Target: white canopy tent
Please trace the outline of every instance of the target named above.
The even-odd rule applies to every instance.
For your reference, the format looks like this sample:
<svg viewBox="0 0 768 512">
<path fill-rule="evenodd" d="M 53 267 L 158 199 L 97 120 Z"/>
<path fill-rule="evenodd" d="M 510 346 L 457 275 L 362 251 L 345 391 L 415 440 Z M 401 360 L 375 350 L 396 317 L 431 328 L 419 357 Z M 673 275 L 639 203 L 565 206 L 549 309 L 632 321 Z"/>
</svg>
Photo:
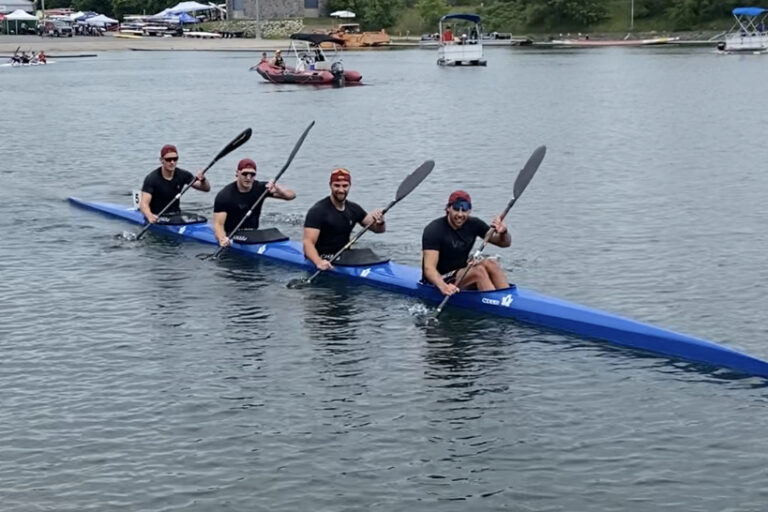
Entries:
<svg viewBox="0 0 768 512">
<path fill-rule="evenodd" d="M 79 11 L 69 15 L 68 17 L 71 21 L 75 21 L 77 19 L 81 17 L 85 14 L 83 11 Z"/>
<path fill-rule="evenodd" d="M 194 1 L 185 1 L 179 3 L 176 5 L 167 9 L 170 12 L 176 13 L 181 12 L 187 12 L 198 11 L 211 10 L 216 8 L 215 6 L 202 4 L 198 2 Z"/>
<path fill-rule="evenodd" d="M 38 20 L 37 16 L 30 14 L 26 12 L 21 9 L 18 9 L 7 15 L 6 14 L 5 19 L 11 21 L 27 21 Z"/>
<path fill-rule="evenodd" d="M 340 10 L 342 11 L 336 11 L 331 13 L 330 15 L 331 17 L 344 18 L 355 18 L 356 16 L 354 12 L 349 11 L 345 10 Z"/>
<path fill-rule="evenodd" d="M 85 24 L 89 25 L 98 26 L 105 26 L 110 24 L 114 24 L 118 23 L 118 20 L 113 19 L 101 14 L 97 15 L 85 20 Z"/>
<path fill-rule="evenodd" d="M 37 16 L 28 13 L 21 9 L 18 9 L 5 16 L 4 21 L 8 22 L 13 21 L 15 22 L 15 33 L 18 34 L 18 21 L 36 21 L 38 20 Z"/>
</svg>

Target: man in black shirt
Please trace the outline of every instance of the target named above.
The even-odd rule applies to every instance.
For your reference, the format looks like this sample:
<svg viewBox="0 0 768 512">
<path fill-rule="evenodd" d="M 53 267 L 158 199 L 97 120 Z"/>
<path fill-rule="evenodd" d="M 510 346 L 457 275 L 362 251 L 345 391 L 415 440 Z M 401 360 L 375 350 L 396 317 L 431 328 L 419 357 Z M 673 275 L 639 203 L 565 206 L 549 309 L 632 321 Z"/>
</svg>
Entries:
<svg viewBox="0 0 768 512">
<path fill-rule="evenodd" d="M 376 209 L 368 213 L 356 203 L 346 199 L 351 185 L 351 176 L 348 170 L 343 168 L 337 168 L 331 173 L 330 180 L 331 195 L 319 201 L 308 211 L 304 225 L 303 245 L 305 257 L 311 261 L 319 270 L 327 270 L 332 268 L 329 258 L 349 242 L 351 232 L 355 224 L 363 226 L 371 225 L 369 230 L 378 233 L 382 233 L 386 230 L 385 220 L 381 209 Z"/>
<path fill-rule="evenodd" d="M 235 175 L 236 180 L 223 188 L 216 196 L 214 204 L 213 231 L 221 247 L 228 247 L 232 241 L 227 237 L 263 193 L 269 191 L 266 196 L 290 201 L 296 197 L 294 191 L 277 185 L 271 180 L 267 182 L 256 181 L 256 164 L 252 159 L 246 158 L 239 161 Z M 263 200 L 254 209 L 252 213 L 239 229 L 258 229 Z"/>
<path fill-rule="evenodd" d="M 454 283 L 456 278 L 468 264 L 469 255 L 476 238 L 484 238 L 491 226 L 495 230 L 488 242 L 501 247 L 510 247 L 511 238 L 503 221 L 498 217 L 493 220 L 490 227 L 483 221 L 477 218 L 471 217 L 471 200 L 468 193 L 458 190 L 450 195 L 446 209 L 446 215 L 430 222 L 424 229 L 422 239 L 422 281 L 433 284 L 445 295 L 451 295 L 458 292 L 459 288 Z M 495 261 L 486 259 L 475 264 L 460 283 L 461 289 L 476 289 L 482 291 L 488 291 L 509 287 L 504 272 Z"/>
<path fill-rule="evenodd" d="M 143 183 L 140 205 L 139 209 L 149 223 L 157 223 L 157 214 L 188 184 L 194 180 L 192 187 L 205 192 L 210 191 L 210 184 L 201 171 L 195 176 L 183 169 L 177 168 L 178 152 L 174 145 L 166 144 L 161 149 L 160 156 L 161 166 L 149 173 Z M 170 214 L 180 212 L 180 201 L 176 199 L 166 212 Z"/>
</svg>

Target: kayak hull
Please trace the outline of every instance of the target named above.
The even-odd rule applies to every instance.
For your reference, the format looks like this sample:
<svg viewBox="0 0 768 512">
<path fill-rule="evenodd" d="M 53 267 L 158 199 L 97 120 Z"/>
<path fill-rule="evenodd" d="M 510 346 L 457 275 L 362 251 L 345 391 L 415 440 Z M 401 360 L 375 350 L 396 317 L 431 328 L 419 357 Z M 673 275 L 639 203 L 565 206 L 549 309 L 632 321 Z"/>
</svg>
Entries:
<svg viewBox="0 0 768 512">
<path fill-rule="evenodd" d="M 732 370 L 749 375 L 768 377 L 768 362 L 725 346 L 549 296 L 513 285 L 509 288 L 490 292 L 463 291 L 450 299 L 449 306 L 463 308 L 600 340 L 661 355 Z M 421 269 L 392 262 L 387 262 L 368 266 L 350 267 L 338 267 L 326 273 L 342 276 L 360 283 L 438 303 L 443 299 L 437 288 L 420 283 Z M 315 266 L 304 257 L 301 243 L 288 240 L 270 243 L 246 245 L 234 243 L 230 249 L 252 257 L 261 258 L 295 266 L 310 271 L 315 271 Z M 71 204 L 140 225 L 145 224 L 143 215 L 134 208 L 107 203 L 85 201 L 75 198 L 68 198 Z M 181 226 L 153 225 L 152 231 L 171 234 L 209 244 L 217 244 L 210 225 L 201 223 Z"/>
</svg>

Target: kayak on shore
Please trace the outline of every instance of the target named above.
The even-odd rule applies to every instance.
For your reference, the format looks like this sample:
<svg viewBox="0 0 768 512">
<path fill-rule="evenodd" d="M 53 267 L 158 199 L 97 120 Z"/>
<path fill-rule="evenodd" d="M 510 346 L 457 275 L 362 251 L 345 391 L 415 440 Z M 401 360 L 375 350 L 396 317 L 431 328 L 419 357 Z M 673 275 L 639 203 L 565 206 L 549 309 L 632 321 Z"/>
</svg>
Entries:
<svg viewBox="0 0 768 512">
<path fill-rule="evenodd" d="M 508 288 L 487 292 L 464 290 L 452 297 L 450 305 L 494 316 L 507 318 L 588 338 L 606 341 L 615 345 L 637 349 L 663 356 L 708 365 L 715 368 L 725 368 L 748 375 L 768 377 L 768 362 L 732 348 L 709 341 L 618 316 L 610 313 L 569 302 L 513 285 Z M 338 263 L 326 273 L 371 286 L 418 298 L 433 303 L 440 303 L 444 296 L 435 288 L 421 283 L 421 269 L 375 258 L 367 260 Z M 233 243 L 230 249 L 246 256 L 271 260 L 314 272 L 315 266 L 304 257 L 301 243 L 292 240 L 273 228 L 268 230 L 258 230 L 265 236 L 248 236 L 249 243 Z M 148 228 L 155 232 L 173 235 L 207 244 L 217 245 L 211 225 L 202 221 L 190 224 L 153 224 Z M 72 205 L 135 224 L 144 225 L 146 220 L 136 208 L 107 203 L 85 201 L 70 196 L 69 201 Z"/>
</svg>

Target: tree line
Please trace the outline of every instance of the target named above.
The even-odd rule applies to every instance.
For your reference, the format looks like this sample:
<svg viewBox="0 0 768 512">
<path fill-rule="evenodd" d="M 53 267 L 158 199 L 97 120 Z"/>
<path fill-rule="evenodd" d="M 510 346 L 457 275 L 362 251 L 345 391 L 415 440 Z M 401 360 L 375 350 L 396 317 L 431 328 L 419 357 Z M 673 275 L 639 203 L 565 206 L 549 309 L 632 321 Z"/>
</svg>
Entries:
<svg viewBox="0 0 768 512">
<path fill-rule="evenodd" d="M 587 29 L 608 19 L 612 8 L 623 2 L 628 12 L 631 0 L 488 0 L 471 2 L 454 0 L 330 0 L 331 10 L 351 10 L 358 14 L 359 21 L 367 28 L 389 28 L 396 23 L 402 10 L 407 7 L 414 7 L 419 14 L 423 27 L 435 27 L 439 18 L 446 13 L 460 11 L 463 4 L 483 16 L 483 23 L 486 30 L 513 31 L 571 29 Z M 634 0 L 634 19 L 663 18 L 670 21 L 673 29 L 684 30 L 728 16 L 733 8 L 747 5 L 768 7 L 768 0 Z"/>
<path fill-rule="evenodd" d="M 396 24 L 406 8 L 415 8 L 424 27 L 434 28 L 440 16 L 450 12 L 473 10 L 483 16 L 483 24 L 487 30 L 514 31 L 572 29 L 588 29 L 592 26 L 608 19 L 611 7 L 621 2 L 628 4 L 633 0 L 375 0 L 329 0 L 329 11 L 350 10 L 356 13 L 358 22 L 366 29 L 390 28 Z M 768 7 L 768 0 L 634 0 L 634 20 L 662 17 L 671 21 L 675 29 L 683 30 L 727 16 L 734 7 L 747 5 Z M 168 0 L 48 0 L 45 8 L 70 7 L 77 11 L 94 11 L 117 17 L 127 14 L 144 13 L 155 13 L 176 3 Z"/>
</svg>

